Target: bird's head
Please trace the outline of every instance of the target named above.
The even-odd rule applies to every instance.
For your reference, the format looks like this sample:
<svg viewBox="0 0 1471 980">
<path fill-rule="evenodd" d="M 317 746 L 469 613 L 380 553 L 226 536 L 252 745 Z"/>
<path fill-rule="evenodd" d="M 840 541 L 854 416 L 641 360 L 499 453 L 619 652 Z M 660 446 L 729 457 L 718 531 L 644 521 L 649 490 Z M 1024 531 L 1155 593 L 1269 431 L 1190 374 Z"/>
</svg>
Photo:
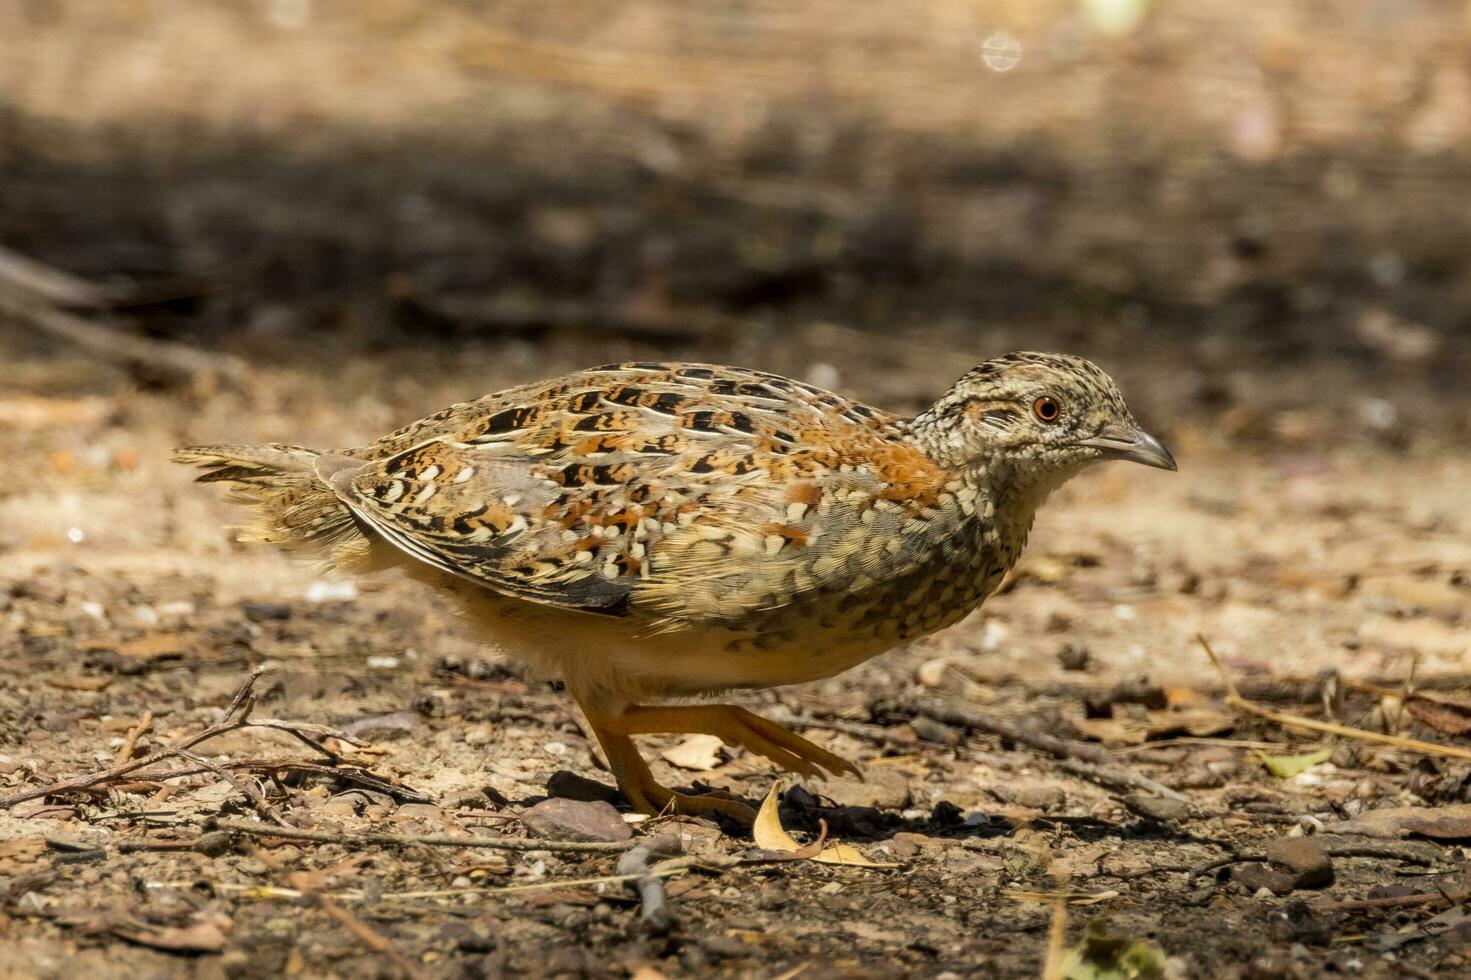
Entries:
<svg viewBox="0 0 1471 980">
<path fill-rule="evenodd" d="M 1103 370 L 1085 359 L 1065 354 L 1014 352 L 986 361 L 961 377 L 935 405 L 914 420 L 914 433 L 936 460 L 954 468 L 1004 466 L 1019 477 L 1033 477 L 1039 485 L 1056 486 L 1090 463 L 1117 458 L 1169 470 L 1177 469 L 1173 457 L 1160 441 L 1138 426 L 1114 381 Z"/>
</svg>

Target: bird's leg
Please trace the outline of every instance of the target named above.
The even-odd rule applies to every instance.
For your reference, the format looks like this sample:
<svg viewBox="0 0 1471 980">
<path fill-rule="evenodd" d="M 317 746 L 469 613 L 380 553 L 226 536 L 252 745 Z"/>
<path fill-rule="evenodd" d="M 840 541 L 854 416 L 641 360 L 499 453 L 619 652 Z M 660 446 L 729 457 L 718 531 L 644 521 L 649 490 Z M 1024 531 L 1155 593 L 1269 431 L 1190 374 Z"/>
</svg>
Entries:
<svg viewBox="0 0 1471 980">
<path fill-rule="evenodd" d="M 607 726 L 608 716 L 592 713 L 583 708 L 591 727 L 598 738 L 621 793 L 635 809 L 653 816 L 669 813 L 689 815 L 724 815 L 747 825 L 754 823 L 755 811 L 739 801 L 712 794 L 693 796 L 676 792 L 658 783 L 630 737 L 613 731 Z"/>
<path fill-rule="evenodd" d="M 764 756 L 786 769 L 808 776 L 819 776 L 822 769 L 834 775 L 849 773 L 861 777 L 861 772 L 855 765 L 779 725 L 738 706 L 726 705 L 653 706 L 633 705 L 605 721 L 609 733 L 625 737 L 636 734 L 671 733 L 698 733 L 715 735 L 728 745 L 739 745 L 754 753 Z"/>
</svg>

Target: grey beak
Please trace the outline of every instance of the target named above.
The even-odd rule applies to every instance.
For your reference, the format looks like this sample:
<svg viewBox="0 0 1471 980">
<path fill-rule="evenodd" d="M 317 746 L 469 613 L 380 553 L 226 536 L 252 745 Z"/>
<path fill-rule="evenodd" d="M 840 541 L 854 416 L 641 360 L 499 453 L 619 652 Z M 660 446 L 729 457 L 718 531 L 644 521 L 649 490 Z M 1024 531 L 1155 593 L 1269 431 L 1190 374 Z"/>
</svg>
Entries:
<svg viewBox="0 0 1471 980">
<path fill-rule="evenodd" d="M 1080 444 L 1101 450 L 1105 459 L 1121 459 L 1171 471 L 1177 471 L 1176 462 L 1167 448 L 1155 437 L 1137 428 L 1111 423 L 1104 426 L 1096 437 L 1081 440 Z"/>
</svg>

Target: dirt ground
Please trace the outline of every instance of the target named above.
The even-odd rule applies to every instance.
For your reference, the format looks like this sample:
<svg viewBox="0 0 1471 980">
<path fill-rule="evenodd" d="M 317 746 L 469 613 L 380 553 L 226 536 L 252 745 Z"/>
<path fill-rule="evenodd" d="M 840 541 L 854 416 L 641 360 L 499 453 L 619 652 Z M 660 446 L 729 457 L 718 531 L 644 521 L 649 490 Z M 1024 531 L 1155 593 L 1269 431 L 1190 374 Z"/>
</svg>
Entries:
<svg viewBox="0 0 1471 980">
<path fill-rule="evenodd" d="M 861 16 L 828 5 L 629 3 L 606 21 L 566 5 L 365 3 L 353 14 L 305 2 L 99 5 L 75 0 L 0 9 L 0 246 L 89 278 L 106 296 L 65 313 L 116 334 L 182 344 L 235 369 L 189 377 L 75 345 L 31 306 L 9 305 L 10 267 L 0 263 L 0 977 L 435 976 L 1035 977 L 1071 949 L 1067 977 L 1414 977 L 1471 975 L 1471 493 L 1471 267 L 1471 110 L 1463 10 L 1423 5 L 1160 5 L 1128 36 L 1095 37 L 1076 3 L 867 5 Z M 167 459 L 172 446 L 203 441 L 355 446 L 460 399 L 599 362 L 674 358 L 750 365 L 914 413 L 980 359 L 1016 348 L 1067 350 L 1097 359 L 1180 460 L 1179 474 L 1108 465 L 1069 484 L 1042 511 L 1025 558 L 1002 592 L 961 624 L 826 682 L 737 699 L 865 766 L 866 780 L 799 781 L 758 758 L 676 737 L 646 740 L 656 776 L 670 785 L 723 788 L 757 805 L 781 781 L 780 823 L 804 846 L 826 833 L 884 868 L 784 859 L 738 826 L 627 814 L 563 693 L 487 656 L 442 598 L 395 577 L 348 581 L 232 539 L 233 507 Z M 634 843 L 678 837 L 685 865 L 666 868 L 667 924 L 616 871 L 620 855 L 546 841 L 517 849 L 366 840 L 365 834 L 528 839 L 547 797 L 615 800 Z M 304 731 L 327 755 L 277 727 L 232 730 L 123 776 L 38 790 L 166 750 L 211 727 L 256 670 L 252 715 Z M 1199 636 L 1259 708 L 1431 742 L 1445 753 L 1287 726 L 1233 706 Z M 1004 26 L 1022 42 L 1021 65 L 1001 71 L 974 43 Z M 335 842 L 218 829 L 263 816 Z"/>
<path fill-rule="evenodd" d="M 1070 941 L 1096 915 L 1164 950 L 1178 976 L 1423 975 L 1466 968 L 1464 932 L 1426 924 L 1441 907 L 1333 912 L 1331 902 L 1405 891 L 1465 890 L 1463 859 L 1453 838 L 1407 857 L 1337 856 L 1332 886 L 1276 896 L 1211 865 L 1372 807 L 1460 803 L 1471 784 L 1467 763 L 1283 730 L 1230 712 L 1194 634 L 1204 632 L 1238 678 L 1268 692 L 1328 668 L 1346 679 L 1464 676 L 1471 534 L 1463 504 L 1471 465 L 1430 435 L 1402 446 L 1300 407 L 1240 424 L 1268 434 L 1245 444 L 1216 432 L 1219 416 L 1181 408 L 1178 369 L 1118 361 L 1136 390 L 1154 374 L 1163 391 L 1139 411 L 1177 447 L 1178 476 L 1114 466 L 1078 480 L 1048 505 L 1014 585 L 961 625 L 823 684 L 742 698 L 866 765 L 866 782 L 806 783 L 788 793 L 787 826 L 811 831 L 823 815 L 835 837 L 899 868 L 870 870 L 792 863 L 693 871 L 669 883 L 676 926 L 661 936 L 640 927 L 637 903 L 621 884 L 559 885 L 614 871 L 608 856 L 273 843 L 273 858 L 290 871 L 309 870 L 432 976 L 550 973 L 617 975 L 651 967 L 666 975 L 1037 975 L 1053 911 L 1025 892 L 1103 894 L 1070 911 Z M 61 356 L 15 362 L 24 383 L 4 392 L 6 472 L 27 477 L 0 504 L 5 549 L 2 635 L 11 679 L 0 694 L 5 793 L 106 767 L 145 712 L 155 720 L 135 749 L 141 755 L 209 725 L 256 666 L 261 716 L 336 726 L 368 743 L 348 761 L 393 785 L 372 789 L 327 769 L 291 771 L 314 754 L 276 732 L 229 733 L 199 747 L 208 759 L 240 768 L 292 825 L 354 832 L 519 834 L 515 821 L 562 770 L 605 783 L 564 696 L 485 659 L 439 598 L 398 580 L 337 582 L 279 556 L 230 542 L 231 508 L 165 460 L 170 445 L 205 438 L 350 443 L 452 399 L 587 360 L 587 338 L 572 335 L 383 359 L 304 349 L 258 371 L 244 392 L 138 391 L 115 373 Z M 210 818 L 250 814 L 243 792 L 197 766 L 195 774 L 44 796 L 1 816 L 10 973 L 56 977 L 80 967 L 118 975 L 392 974 L 393 968 L 342 927 L 274 891 L 283 876 L 241 842 L 218 853 L 118 850 L 126 842 L 194 841 Z M 912 696 L 942 694 L 1112 750 L 1119 761 L 1184 793 L 1195 811 L 1159 811 L 1055 767 L 1045 754 L 915 714 Z M 879 365 L 895 340 L 793 327 L 784 365 L 880 397 L 899 382 Z M 681 770 L 658 758 L 655 772 L 674 785 L 719 785 L 757 802 L 779 776 L 762 760 L 735 755 Z M 904 380 L 918 399 L 967 365 L 958 335 L 913 329 L 901 346 L 928 351 Z M 692 853 L 742 856 L 752 841 L 698 820 L 636 823 L 638 834 L 682 826 Z M 1344 689 L 1334 716 L 1383 730 L 1384 698 Z M 1287 780 L 1270 776 L 1258 754 L 1296 755 L 1322 746 L 1332 757 Z M 1090 711 L 1117 683 L 1139 680 L 1131 700 L 1171 704 L 1162 714 L 1126 701 Z M 773 366 L 739 341 L 698 355 Z M 1322 704 L 1287 689 L 1275 707 L 1322 716 Z M 1339 433 L 1328 447 L 1305 448 L 1300 430 Z M 204 933 L 204 953 L 159 952 Z M 1409 733 L 1454 741 L 1404 716 Z M 656 347 L 627 345 L 616 356 L 647 356 Z"/>
</svg>

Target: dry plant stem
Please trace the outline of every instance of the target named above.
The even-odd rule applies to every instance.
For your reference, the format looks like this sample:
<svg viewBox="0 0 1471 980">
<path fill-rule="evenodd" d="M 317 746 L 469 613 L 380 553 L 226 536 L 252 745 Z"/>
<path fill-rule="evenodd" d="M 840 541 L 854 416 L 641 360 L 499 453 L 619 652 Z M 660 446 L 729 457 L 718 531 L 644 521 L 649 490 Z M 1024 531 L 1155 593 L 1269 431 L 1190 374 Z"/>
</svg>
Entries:
<svg viewBox="0 0 1471 980">
<path fill-rule="evenodd" d="M 283 864 L 260 848 L 252 848 L 252 855 L 281 875 L 305 897 L 371 949 L 390 960 L 412 980 L 428 980 L 427 976 L 388 939 L 375 931 L 315 887 L 309 874 L 288 871 Z"/>
<path fill-rule="evenodd" d="M 1352 900 L 1324 903 L 1313 907 L 1319 911 L 1344 911 L 1407 908 L 1444 902 L 1451 907 L 1471 899 L 1471 891 L 1453 892 L 1441 891 L 1371 899 Z"/>
<path fill-rule="evenodd" d="M 0 283 L 25 291 L 58 306 L 77 308 L 101 308 L 114 305 L 118 298 L 118 291 L 56 268 L 4 247 L 0 245 Z"/>
<path fill-rule="evenodd" d="M 1293 727 L 1403 748 L 1426 755 L 1434 755 L 1471 761 L 1471 751 L 1391 734 L 1381 733 L 1264 708 L 1242 697 L 1233 680 L 1203 634 L 1197 634 L 1197 639 L 1219 673 L 1227 690 L 1226 701 L 1234 707 L 1283 726 Z"/>
<path fill-rule="evenodd" d="M 0 288 L 0 314 L 45 332 L 107 359 L 146 366 L 168 376 L 190 379 L 203 376 L 213 376 L 237 383 L 246 373 L 243 362 L 230 355 L 212 354 L 177 343 L 122 333 L 52 306 L 45 300 L 8 288 Z"/>
<path fill-rule="evenodd" d="M 628 884 L 638 895 L 640 900 L 640 920 L 657 934 L 668 933 L 674 922 L 673 914 L 668 906 L 667 893 L 662 877 L 656 875 L 651 862 L 657 857 L 679 852 L 679 839 L 665 836 L 645 840 L 619 857 L 616 867 L 617 874 L 632 876 Z"/>
<path fill-rule="evenodd" d="M 267 727 L 289 732 L 333 761 L 340 758 L 308 736 L 296 731 L 289 723 L 274 720 L 252 721 L 250 717 L 254 702 L 250 692 L 264 668 L 257 668 L 237 692 L 217 722 L 204 730 L 140 759 L 116 765 L 100 772 L 72 777 L 44 786 L 23 790 L 0 800 L 0 808 L 8 808 L 27 801 L 49 795 L 84 789 L 112 782 L 169 758 L 184 757 L 215 772 L 220 771 L 187 752 L 196 746 L 220 735 L 250 727 Z M 304 725 L 313 732 L 329 731 L 321 726 Z M 333 735 L 350 741 L 346 736 Z"/>
<path fill-rule="evenodd" d="M 151 729 L 154 716 L 151 710 L 146 710 L 138 723 L 129 730 L 125 737 L 124 742 L 115 756 L 114 763 L 119 765 L 127 763 L 131 758 L 136 748 L 137 741 L 141 735 Z"/>
<path fill-rule="evenodd" d="M 279 825 L 286 826 L 285 820 L 265 798 L 258 789 L 222 767 L 186 749 L 176 749 L 175 754 L 206 769 L 227 782 L 248 799 L 258 812 Z"/>
<path fill-rule="evenodd" d="M 248 821 L 230 820 L 216 820 L 211 823 L 212 828 L 255 837 L 359 846 L 373 845 L 388 846 L 435 846 L 494 849 L 520 852 L 539 851 L 592 853 L 622 853 L 637 845 L 638 841 L 616 842 L 581 842 L 514 838 L 460 837 L 448 835 L 406 835 L 373 833 L 348 834 L 306 829 L 274 827 Z"/>
<path fill-rule="evenodd" d="M 1064 980 L 1064 961 L 1066 954 L 1065 939 L 1067 916 L 1067 899 L 1059 898 L 1054 901 L 1048 939 L 1048 944 L 1042 974 L 1043 980 Z"/>
<path fill-rule="evenodd" d="M 1175 801 L 1188 802 L 1187 797 L 1133 770 L 1114 764 L 1108 753 L 1097 747 L 1031 731 L 992 716 L 972 706 L 953 699 L 924 698 L 915 700 L 911 705 L 914 711 L 938 721 L 992 734 L 1049 754 L 1063 761 L 1063 768 L 1081 777 L 1112 789 L 1138 790 Z"/>
<path fill-rule="evenodd" d="M 246 374 L 244 363 L 233 356 L 207 353 L 182 344 L 127 334 L 66 311 L 63 307 L 100 309 L 125 304 L 136 291 L 121 290 L 91 282 L 0 247 L 0 315 L 22 322 L 108 359 L 147 366 L 166 375 L 188 379 L 212 377 L 238 383 Z"/>
</svg>

